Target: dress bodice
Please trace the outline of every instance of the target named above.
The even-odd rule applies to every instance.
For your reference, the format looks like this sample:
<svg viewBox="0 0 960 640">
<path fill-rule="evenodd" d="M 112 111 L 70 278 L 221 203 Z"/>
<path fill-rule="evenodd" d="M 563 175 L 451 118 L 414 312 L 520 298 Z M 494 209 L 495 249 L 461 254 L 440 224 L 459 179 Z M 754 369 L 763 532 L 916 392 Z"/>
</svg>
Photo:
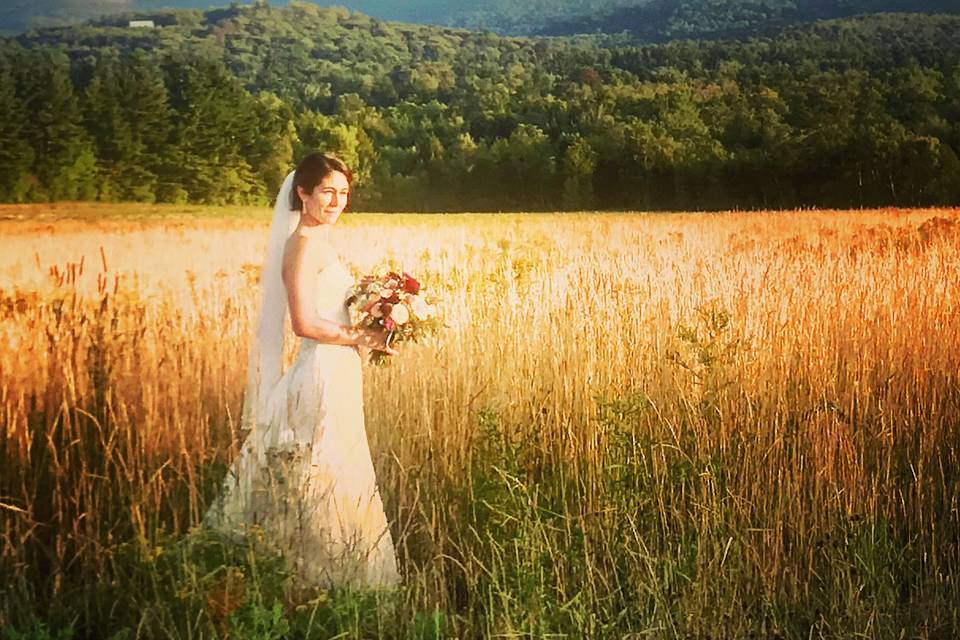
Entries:
<svg viewBox="0 0 960 640">
<path fill-rule="evenodd" d="M 316 303 L 315 310 L 318 316 L 324 319 L 349 325 L 350 317 L 345 302 L 349 290 L 354 284 L 353 278 L 338 258 L 318 272 L 316 287 Z"/>
</svg>

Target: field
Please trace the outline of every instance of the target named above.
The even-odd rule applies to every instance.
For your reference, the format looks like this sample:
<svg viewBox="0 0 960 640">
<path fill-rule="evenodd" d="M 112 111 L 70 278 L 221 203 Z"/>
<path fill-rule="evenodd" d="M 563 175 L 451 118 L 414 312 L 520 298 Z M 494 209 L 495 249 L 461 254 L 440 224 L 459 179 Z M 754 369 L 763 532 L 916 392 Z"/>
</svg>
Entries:
<svg viewBox="0 0 960 640">
<path fill-rule="evenodd" d="M 237 422 L 245 376 L 246 350 L 269 214 L 267 210 L 62 205 L 0 208 L 0 416 L 0 638 L 523 638 L 954 638 L 960 628 L 960 210 L 807 211 L 705 214 L 347 215 L 335 231 L 342 256 L 356 273 L 401 266 L 441 297 L 448 328 L 432 343 L 406 346 L 390 367 L 364 369 L 367 433 L 406 583 L 401 593 L 329 592 L 296 606 L 282 598 L 283 566 L 250 546 L 232 544 L 196 527 L 238 445 Z"/>
</svg>

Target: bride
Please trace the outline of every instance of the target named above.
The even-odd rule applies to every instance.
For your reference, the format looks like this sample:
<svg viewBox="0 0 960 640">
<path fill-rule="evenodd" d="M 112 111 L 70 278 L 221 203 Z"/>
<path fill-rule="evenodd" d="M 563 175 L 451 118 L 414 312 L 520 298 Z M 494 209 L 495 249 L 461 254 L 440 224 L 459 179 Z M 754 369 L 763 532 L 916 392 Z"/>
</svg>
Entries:
<svg viewBox="0 0 960 640">
<path fill-rule="evenodd" d="M 251 354 L 241 425 L 250 432 L 224 482 L 223 491 L 204 516 L 204 524 L 234 535 L 255 534 L 283 556 L 295 574 L 295 587 L 390 587 L 400 582 L 391 534 L 386 520 L 367 441 L 363 414 L 361 369 L 358 345 L 396 354 L 386 343 L 386 333 L 351 327 L 344 300 L 352 279 L 331 245 L 331 229 L 349 202 L 352 174 L 340 159 L 316 152 L 304 158 L 284 182 L 277 197 L 261 282 L 260 314 Z M 285 321 L 288 310 L 293 331 L 301 340 L 294 365 L 281 375 Z"/>
</svg>

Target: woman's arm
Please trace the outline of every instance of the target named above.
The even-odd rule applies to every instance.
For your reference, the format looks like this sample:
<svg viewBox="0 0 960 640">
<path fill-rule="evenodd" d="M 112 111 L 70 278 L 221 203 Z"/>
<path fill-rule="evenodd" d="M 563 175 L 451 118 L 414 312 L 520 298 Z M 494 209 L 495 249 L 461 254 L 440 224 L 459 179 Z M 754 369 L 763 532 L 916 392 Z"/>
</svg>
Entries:
<svg viewBox="0 0 960 640">
<path fill-rule="evenodd" d="M 386 332 L 359 329 L 319 317 L 314 313 L 315 305 L 315 280 L 316 270 L 309 267 L 310 261 L 307 257 L 306 249 L 309 239 L 299 234 L 293 234 L 285 248 L 282 275 L 286 290 L 293 332 L 298 336 L 315 340 L 322 343 L 351 346 L 357 345 L 385 351 L 395 355 L 397 351 L 385 345 Z"/>
</svg>

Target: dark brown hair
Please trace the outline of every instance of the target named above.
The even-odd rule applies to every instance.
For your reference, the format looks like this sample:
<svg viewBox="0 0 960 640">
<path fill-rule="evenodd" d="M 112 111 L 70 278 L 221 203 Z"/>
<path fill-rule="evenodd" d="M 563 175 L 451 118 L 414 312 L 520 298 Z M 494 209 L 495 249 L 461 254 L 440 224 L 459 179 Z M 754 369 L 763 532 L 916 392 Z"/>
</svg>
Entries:
<svg viewBox="0 0 960 640">
<path fill-rule="evenodd" d="M 289 204 L 292 211 L 301 211 L 303 205 L 302 200 L 297 192 L 297 186 L 303 187 L 307 193 L 312 193 L 314 188 L 327 176 L 334 172 L 341 172 L 346 178 L 349 186 L 352 186 L 352 174 L 343 161 L 332 154 L 316 152 L 308 155 L 301 160 L 296 169 L 290 194 Z M 347 206 L 349 206 L 350 198 L 348 194 Z"/>
</svg>

